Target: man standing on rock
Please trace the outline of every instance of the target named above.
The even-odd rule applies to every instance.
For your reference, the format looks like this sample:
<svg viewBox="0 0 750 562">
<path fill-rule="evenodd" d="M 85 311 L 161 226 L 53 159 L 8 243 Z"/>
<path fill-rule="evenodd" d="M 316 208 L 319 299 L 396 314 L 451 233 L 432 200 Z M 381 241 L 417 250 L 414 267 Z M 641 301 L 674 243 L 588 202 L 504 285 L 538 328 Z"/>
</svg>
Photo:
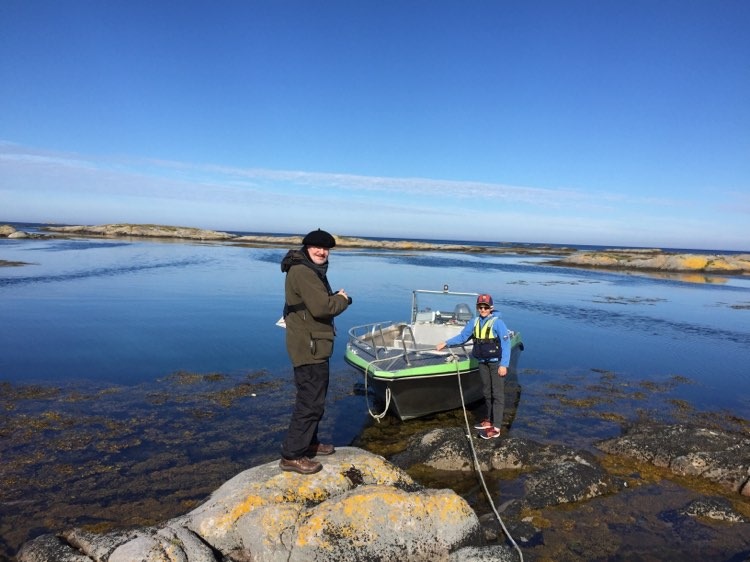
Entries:
<svg viewBox="0 0 750 562">
<path fill-rule="evenodd" d="M 286 273 L 284 318 L 286 326 L 286 347 L 293 366 L 296 391 L 296 400 L 286 437 L 282 445 L 280 466 L 282 470 L 311 475 L 321 470 L 322 465 L 311 457 L 334 454 L 336 448 L 331 444 L 321 444 L 318 439 L 318 425 L 323 416 L 329 380 L 329 359 L 332 354 L 335 334 L 334 318 L 348 308 L 352 300 L 342 288 L 334 294 L 327 279 L 329 251 L 335 246 L 335 238 L 326 231 L 319 229 L 307 234 L 303 240 L 301 249 L 288 251 L 281 263 L 281 271 Z"/>
</svg>

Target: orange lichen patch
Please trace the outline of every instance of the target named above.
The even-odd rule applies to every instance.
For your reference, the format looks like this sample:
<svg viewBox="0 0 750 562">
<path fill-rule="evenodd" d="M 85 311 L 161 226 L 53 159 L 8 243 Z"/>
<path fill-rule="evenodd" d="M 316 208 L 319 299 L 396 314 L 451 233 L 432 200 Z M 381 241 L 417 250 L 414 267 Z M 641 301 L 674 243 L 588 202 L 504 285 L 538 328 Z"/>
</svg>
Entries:
<svg viewBox="0 0 750 562">
<path fill-rule="evenodd" d="M 691 256 L 680 256 L 680 265 L 682 269 L 693 270 L 701 270 L 705 269 L 709 261 L 708 256 L 689 255 Z"/>
<path fill-rule="evenodd" d="M 420 527 L 420 533 L 428 533 L 430 528 L 440 527 L 430 522 L 439 522 L 444 524 L 464 520 L 472 514 L 471 509 L 463 498 L 451 492 L 441 491 L 432 491 L 418 494 L 406 492 L 392 488 L 370 486 L 360 488 L 354 494 L 320 505 L 298 529 L 296 543 L 298 547 L 313 546 L 320 548 L 332 548 L 331 539 L 345 539 L 351 542 L 354 547 L 371 543 L 382 531 L 389 529 L 397 531 Z"/>
<path fill-rule="evenodd" d="M 225 515 L 218 518 L 213 522 L 215 527 L 219 529 L 227 529 L 231 526 L 242 516 L 262 506 L 267 505 L 268 501 L 264 498 L 258 495 L 248 495 L 245 499 L 233 506 L 233 508 Z"/>
<path fill-rule="evenodd" d="M 253 527 L 262 530 L 262 541 L 265 546 L 271 548 L 284 546 L 284 534 L 294 528 L 300 515 L 301 506 L 297 505 L 285 504 L 287 505 L 270 506 L 264 509 L 258 514 L 258 518 L 253 521 Z"/>
</svg>

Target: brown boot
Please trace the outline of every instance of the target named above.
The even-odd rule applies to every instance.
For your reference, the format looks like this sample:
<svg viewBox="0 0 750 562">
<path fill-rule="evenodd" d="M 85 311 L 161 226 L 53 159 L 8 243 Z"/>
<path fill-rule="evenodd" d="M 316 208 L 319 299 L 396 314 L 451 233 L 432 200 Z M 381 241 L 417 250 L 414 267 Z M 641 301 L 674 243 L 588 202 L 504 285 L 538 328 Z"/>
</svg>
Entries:
<svg viewBox="0 0 750 562">
<path fill-rule="evenodd" d="M 323 456 L 330 455 L 335 453 L 335 447 L 331 444 L 327 444 L 317 443 L 309 446 L 306 453 L 309 457 L 313 457 L 319 455 Z"/>
<path fill-rule="evenodd" d="M 296 472 L 300 474 L 313 474 L 319 472 L 322 468 L 322 464 L 306 457 L 300 457 L 302 458 L 292 460 L 281 458 L 279 465 L 282 470 Z"/>
</svg>

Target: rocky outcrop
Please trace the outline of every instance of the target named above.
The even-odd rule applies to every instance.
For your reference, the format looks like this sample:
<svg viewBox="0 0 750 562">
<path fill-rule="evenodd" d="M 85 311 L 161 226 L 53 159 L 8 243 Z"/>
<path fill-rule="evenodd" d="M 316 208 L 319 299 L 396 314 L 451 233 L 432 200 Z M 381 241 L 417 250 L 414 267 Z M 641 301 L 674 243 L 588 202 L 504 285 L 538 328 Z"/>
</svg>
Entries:
<svg viewBox="0 0 750 562">
<path fill-rule="evenodd" d="M 622 436 L 600 442 L 596 445 L 602 451 L 615 455 L 620 455 L 668 469 L 677 475 L 701 478 L 716 483 L 733 492 L 750 497 L 750 437 L 705 428 L 680 425 L 663 425 L 643 424 L 630 427 Z"/>
<path fill-rule="evenodd" d="M 279 246 L 283 247 L 298 246 L 302 244 L 303 235 L 284 236 L 280 235 L 248 235 L 240 236 L 225 232 L 184 227 L 142 224 L 106 224 L 93 226 L 80 225 L 74 226 L 46 226 L 44 230 L 63 235 L 122 237 L 174 238 L 190 240 L 226 241 L 253 246 Z M 406 240 L 377 240 L 334 235 L 338 248 L 374 248 L 405 251 L 441 251 L 502 254 L 506 253 L 532 255 L 566 255 L 574 251 L 572 248 L 533 245 L 497 246 L 482 246 L 425 242 Z"/>
<path fill-rule="evenodd" d="M 384 240 L 375 240 L 334 235 L 337 248 L 375 248 L 406 251 L 417 251 L 434 250 L 468 252 L 486 250 L 488 249 L 469 245 L 449 244 L 441 244 L 404 240 L 400 241 Z M 238 237 L 233 241 L 254 244 L 263 244 L 293 246 L 298 246 L 302 244 L 303 236 L 273 236 L 247 235 Z"/>
<path fill-rule="evenodd" d="M 395 561 L 472 560 L 460 554 L 464 547 L 480 547 L 482 543 L 478 518 L 465 500 L 451 490 L 426 489 L 418 485 L 404 472 L 380 457 L 356 448 L 339 448 L 334 456 L 319 459 L 323 464 L 323 471 L 309 477 L 281 471 L 276 461 L 244 471 L 225 483 L 198 508 L 159 527 L 100 535 L 76 529 L 57 535 L 43 535 L 25 544 L 18 553 L 18 562 L 139 562 L 170 562 L 176 560 L 191 562 L 246 561 L 325 561 L 386 560 Z"/>
<path fill-rule="evenodd" d="M 495 440 L 473 439 L 470 443 L 463 428 L 447 428 L 432 430 L 412 437 L 403 452 L 394 455 L 391 460 L 403 469 L 467 472 L 473 470 L 473 455 L 484 474 L 497 470 L 516 475 L 522 491 L 520 495 L 508 499 L 497 508 L 511 537 L 523 548 L 532 548 L 545 542 L 544 525 L 536 526 L 534 517 L 528 515 L 563 506 L 573 519 L 578 505 L 596 498 L 614 497 L 640 485 L 642 481 L 635 470 L 628 479 L 610 474 L 602 465 L 603 459 L 587 451 L 579 451 L 559 444 L 542 444 L 528 439 L 505 437 Z M 637 429 L 631 429 L 626 436 L 601 442 L 600 447 L 614 455 L 627 454 L 640 461 L 672 467 L 676 473 L 721 483 L 731 490 L 742 493 L 748 488 L 750 443 L 747 437 L 735 434 L 676 426 L 644 425 Z M 745 523 L 749 518 L 736 511 L 728 500 L 711 496 L 695 499 L 682 507 L 660 514 L 663 520 L 683 523 L 687 519 L 710 519 L 727 523 Z M 498 530 L 496 514 L 479 513 L 485 541 L 489 544 L 504 543 L 506 537 Z"/>
<path fill-rule="evenodd" d="M 223 232 L 187 227 L 140 224 L 105 224 L 107 225 L 89 226 L 52 226 L 44 227 L 44 230 L 62 234 L 115 237 L 138 237 L 161 238 L 173 238 L 195 240 L 210 240 L 217 241 L 235 239 L 235 235 Z"/>
<path fill-rule="evenodd" d="M 337 248 L 365 248 L 404 251 L 440 251 L 469 253 L 559 256 L 547 263 L 558 266 L 692 273 L 707 273 L 733 275 L 750 273 L 750 254 L 707 255 L 674 253 L 656 249 L 611 249 L 599 251 L 578 251 L 569 247 L 522 244 L 476 245 L 453 244 L 404 240 L 378 240 L 334 235 Z M 290 236 L 272 235 L 247 235 L 241 236 L 224 232 L 186 227 L 140 224 L 106 224 L 95 226 L 47 226 L 44 230 L 63 235 L 118 237 L 176 238 L 185 240 L 226 241 L 251 246 L 264 246 L 285 247 L 301 245 L 303 237 L 299 235 Z"/>
<path fill-rule="evenodd" d="M 659 250 L 606 250 L 602 251 L 581 251 L 552 262 L 557 265 L 612 269 L 679 272 L 698 272 L 720 274 L 745 274 L 750 273 L 750 254 L 698 254 L 672 253 Z"/>
<path fill-rule="evenodd" d="M 562 247 L 551 247 L 538 245 L 486 246 L 440 243 L 409 240 L 378 240 L 334 235 L 337 248 L 349 248 L 378 249 L 402 251 L 438 251 L 472 253 L 509 254 L 538 255 L 566 255 L 576 250 Z M 299 246 L 302 242 L 303 236 L 275 236 L 247 235 L 235 237 L 234 242 L 243 243 L 250 245 L 266 245 Z"/>
<path fill-rule="evenodd" d="M 405 450 L 391 458 L 393 463 L 405 469 L 418 465 L 445 471 L 474 471 L 473 457 L 475 453 L 480 467 L 483 471 L 496 470 L 520 470 L 528 473 L 524 483 L 524 505 L 534 509 L 568 503 L 578 502 L 619 490 L 623 484 L 606 473 L 592 454 L 584 451 L 577 451 L 562 445 L 543 445 L 527 439 L 507 437 L 496 440 L 474 440 L 474 453 L 463 430 L 456 427 L 432 430 L 425 434 L 414 437 Z"/>
<path fill-rule="evenodd" d="M 10 225 L 0 225 L 0 237 L 5 237 L 11 239 L 22 239 L 27 238 L 42 237 L 39 235 L 33 235 L 26 232 L 17 230 L 16 228 Z"/>
</svg>

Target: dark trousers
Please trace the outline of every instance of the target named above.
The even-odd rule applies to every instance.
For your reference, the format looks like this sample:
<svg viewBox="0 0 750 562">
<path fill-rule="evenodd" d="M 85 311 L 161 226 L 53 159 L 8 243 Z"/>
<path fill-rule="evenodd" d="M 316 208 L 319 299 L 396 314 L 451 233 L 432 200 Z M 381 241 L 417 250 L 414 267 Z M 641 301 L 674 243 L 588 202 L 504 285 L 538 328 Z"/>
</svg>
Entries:
<svg viewBox="0 0 750 562">
<path fill-rule="evenodd" d="M 318 443 L 318 425 L 323 416 L 325 409 L 325 403 L 329 381 L 329 362 L 317 364 L 304 365 L 294 368 L 294 377 L 296 389 L 296 400 L 289 427 L 285 440 L 282 445 L 281 452 L 282 457 L 289 460 L 297 459 L 306 456 L 306 452 L 309 446 Z"/>
<path fill-rule="evenodd" d="M 498 372 L 499 362 L 479 362 L 479 372 L 483 386 L 483 391 L 487 413 L 487 418 L 491 420 L 494 427 L 501 428 L 503 421 L 505 398 L 505 377 L 499 377 Z"/>
</svg>

